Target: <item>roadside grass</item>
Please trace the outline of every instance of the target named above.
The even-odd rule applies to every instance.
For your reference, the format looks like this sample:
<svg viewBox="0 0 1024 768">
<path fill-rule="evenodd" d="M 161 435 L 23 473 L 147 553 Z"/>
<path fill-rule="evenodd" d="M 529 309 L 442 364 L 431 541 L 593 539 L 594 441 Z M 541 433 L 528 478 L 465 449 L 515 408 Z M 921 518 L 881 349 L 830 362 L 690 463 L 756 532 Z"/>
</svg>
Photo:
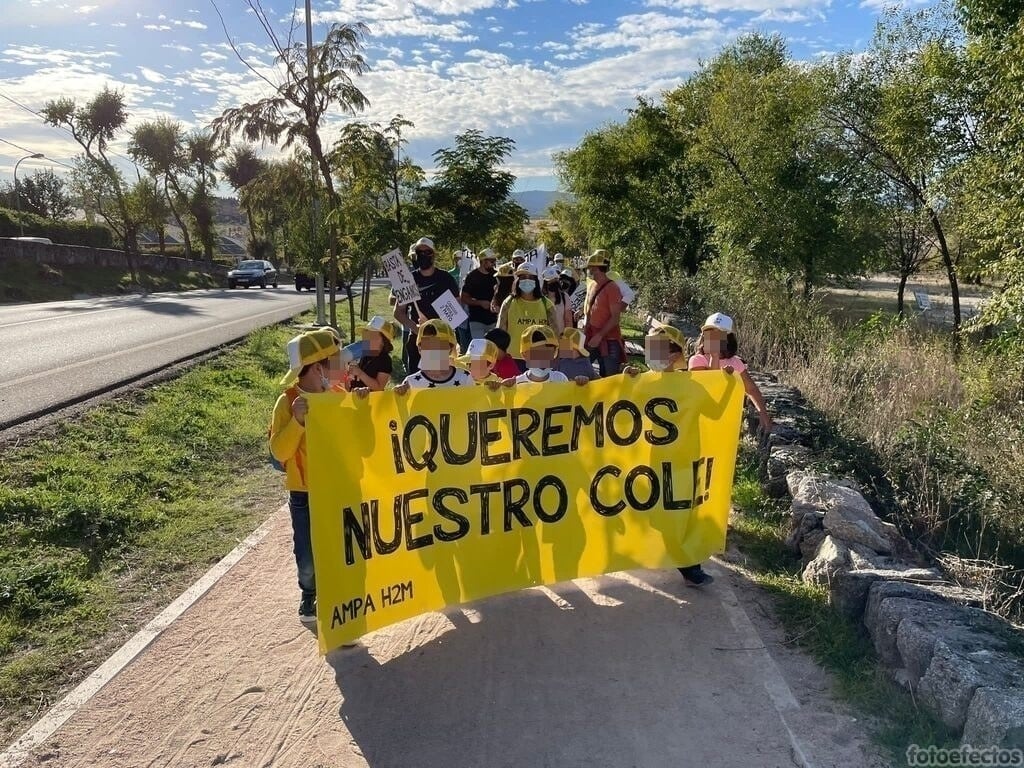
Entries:
<svg viewBox="0 0 1024 768">
<path fill-rule="evenodd" d="M 753 581 L 773 597 L 775 611 L 791 642 L 805 648 L 819 664 L 832 673 L 837 685 L 837 693 L 851 704 L 871 723 L 876 740 L 889 754 L 893 765 L 907 766 L 906 751 L 909 745 L 955 747 L 959 741 L 942 723 L 916 706 L 911 694 L 890 680 L 879 665 L 873 645 L 865 630 L 840 616 L 828 603 L 828 591 L 802 582 L 799 575 L 800 560 L 786 550 L 783 543 L 788 531 L 788 510 L 784 503 L 767 497 L 762 491 L 758 480 L 757 459 L 752 446 L 745 442 L 741 448 L 733 496 L 734 513 L 730 523 L 729 536 L 746 558 L 745 567 Z"/>
<path fill-rule="evenodd" d="M 84 294 L 91 296 L 117 295 L 125 292 L 131 281 L 129 270 L 117 267 L 96 267 L 85 265 L 57 266 L 37 263 L 33 260 L 15 257 L 4 259 L 0 275 L 0 303 L 68 300 Z M 176 291 L 223 287 L 223 278 L 197 271 L 166 273 L 147 272 L 144 276 L 146 290 L 152 291 Z"/>
</svg>

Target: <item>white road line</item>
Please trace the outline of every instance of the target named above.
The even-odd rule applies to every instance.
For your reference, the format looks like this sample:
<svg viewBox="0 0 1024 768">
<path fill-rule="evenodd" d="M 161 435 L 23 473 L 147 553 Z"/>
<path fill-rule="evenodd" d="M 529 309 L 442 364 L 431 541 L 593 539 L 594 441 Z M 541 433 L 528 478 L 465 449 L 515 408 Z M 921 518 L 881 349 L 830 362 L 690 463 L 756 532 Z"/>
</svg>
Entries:
<svg viewBox="0 0 1024 768">
<path fill-rule="evenodd" d="M 112 352 L 108 354 L 69 364 L 58 369 L 52 369 L 28 375 L 12 381 L 3 381 L 3 387 L 12 387 L 21 385 L 43 377 L 51 377 L 56 373 L 86 366 L 90 366 L 125 355 L 135 355 L 140 352 L 169 343 L 172 339 L 165 338 L 127 349 Z M 281 307 L 261 313 L 211 325 L 175 336 L 173 341 L 179 340 L 206 333 L 218 329 L 249 322 L 264 317 L 288 311 L 296 315 L 306 310 L 296 306 L 295 308 Z"/>
<path fill-rule="evenodd" d="M 78 312 L 71 311 L 71 312 L 49 315 L 45 317 L 2 324 L 0 324 L 0 330 L 23 325 L 44 322 L 52 322 L 63 319 L 76 319 L 88 315 L 109 312 L 138 307 L 137 304 L 130 307 L 115 307 L 91 310 L 86 310 Z"/>
<path fill-rule="evenodd" d="M 256 547 L 267 535 L 275 523 L 276 513 L 267 520 L 143 628 L 130 639 L 99 667 L 0 755 L 0 768 L 16 768 L 40 745 L 68 720 L 220 579 L 246 554 Z"/>
</svg>

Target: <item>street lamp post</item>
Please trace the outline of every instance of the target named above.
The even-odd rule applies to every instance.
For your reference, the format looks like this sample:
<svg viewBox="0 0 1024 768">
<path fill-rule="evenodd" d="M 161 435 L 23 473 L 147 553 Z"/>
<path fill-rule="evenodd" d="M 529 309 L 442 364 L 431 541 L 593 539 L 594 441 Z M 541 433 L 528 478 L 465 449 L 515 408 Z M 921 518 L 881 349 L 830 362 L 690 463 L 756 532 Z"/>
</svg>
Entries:
<svg viewBox="0 0 1024 768">
<path fill-rule="evenodd" d="M 20 231 L 20 236 L 24 238 L 24 227 L 23 220 L 20 215 L 20 194 L 17 175 L 19 166 L 24 160 L 31 159 L 44 159 L 43 153 L 33 153 L 21 158 L 16 162 L 14 170 L 14 187 L 16 210 L 18 215 Z"/>
</svg>

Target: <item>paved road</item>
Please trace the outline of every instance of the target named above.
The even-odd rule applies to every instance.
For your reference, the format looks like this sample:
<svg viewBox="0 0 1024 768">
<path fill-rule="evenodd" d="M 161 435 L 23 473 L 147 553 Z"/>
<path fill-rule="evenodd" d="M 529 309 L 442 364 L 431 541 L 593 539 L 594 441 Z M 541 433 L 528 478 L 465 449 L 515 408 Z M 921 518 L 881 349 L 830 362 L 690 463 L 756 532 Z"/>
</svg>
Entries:
<svg viewBox="0 0 1024 768">
<path fill-rule="evenodd" d="M 285 287 L 265 290 L 213 290 L 16 305 L 0 306 L 0 429 L 67 402 L 73 402 L 241 337 L 256 328 L 279 322 L 313 307 L 314 298 Z"/>
</svg>

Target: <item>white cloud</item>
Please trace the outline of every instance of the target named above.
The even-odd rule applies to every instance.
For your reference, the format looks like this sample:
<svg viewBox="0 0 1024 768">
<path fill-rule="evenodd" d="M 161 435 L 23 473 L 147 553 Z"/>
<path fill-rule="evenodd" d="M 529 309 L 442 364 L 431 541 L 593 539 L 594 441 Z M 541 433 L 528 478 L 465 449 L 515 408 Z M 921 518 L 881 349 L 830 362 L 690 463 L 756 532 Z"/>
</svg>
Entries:
<svg viewBox="0 0 1024 768">
<path fill-rule="evenodd" d="M 193 51 L 191 47 L 179 44 L 163 44 L 161 47 L 166 49 L 175 50 L 182 53 L 189 53 Z"/>
<path fill-rule="evenodd" d="M 672 10 L 689 10 L 699 8 L 711 13 L 719 13 L 741 11 L 749 12 L 778 11 L 793 9 L 827 7 L 831 0 L 645 0 L 645 5 L 650 8 L 662 8 Z"/>
<path fill-rule="evenodd" d="M 98 10 L 99 6 L 97 5 L 83 5 L 75 9 L 74 13 L 79 14 L 86 15 Z"/>
<path fill-rule="evenodd" d="M 211 63 L 215 61 L 222 61 L 227 60 L 228 57 L 215 51 L 205 51 L 199 55 L 206 63 Z"/>
<path fill-rule="evenodd" d="M 187 20 L 183 21 L 179 20 L 173 20 L 173 24 L 176 26 L 183 26 L 194 29 L 201 30 L 205 30 L 209 27 L 204 23 L 192 20 Z"/>
<path fill-rule="evenodd" d="M 168 31 L 172 28 L 166 25 L 147 24 L 142 27 L 146 30 L 155 31 Z"/>
<path fill-rule="evenodd" d="M 164 82 L 166 78 L 159 73 L 144 66 L 138 68 L 141 73 L 143 78 L 147 81 L 153 83 L 160 83 Z"/>
</svg>

